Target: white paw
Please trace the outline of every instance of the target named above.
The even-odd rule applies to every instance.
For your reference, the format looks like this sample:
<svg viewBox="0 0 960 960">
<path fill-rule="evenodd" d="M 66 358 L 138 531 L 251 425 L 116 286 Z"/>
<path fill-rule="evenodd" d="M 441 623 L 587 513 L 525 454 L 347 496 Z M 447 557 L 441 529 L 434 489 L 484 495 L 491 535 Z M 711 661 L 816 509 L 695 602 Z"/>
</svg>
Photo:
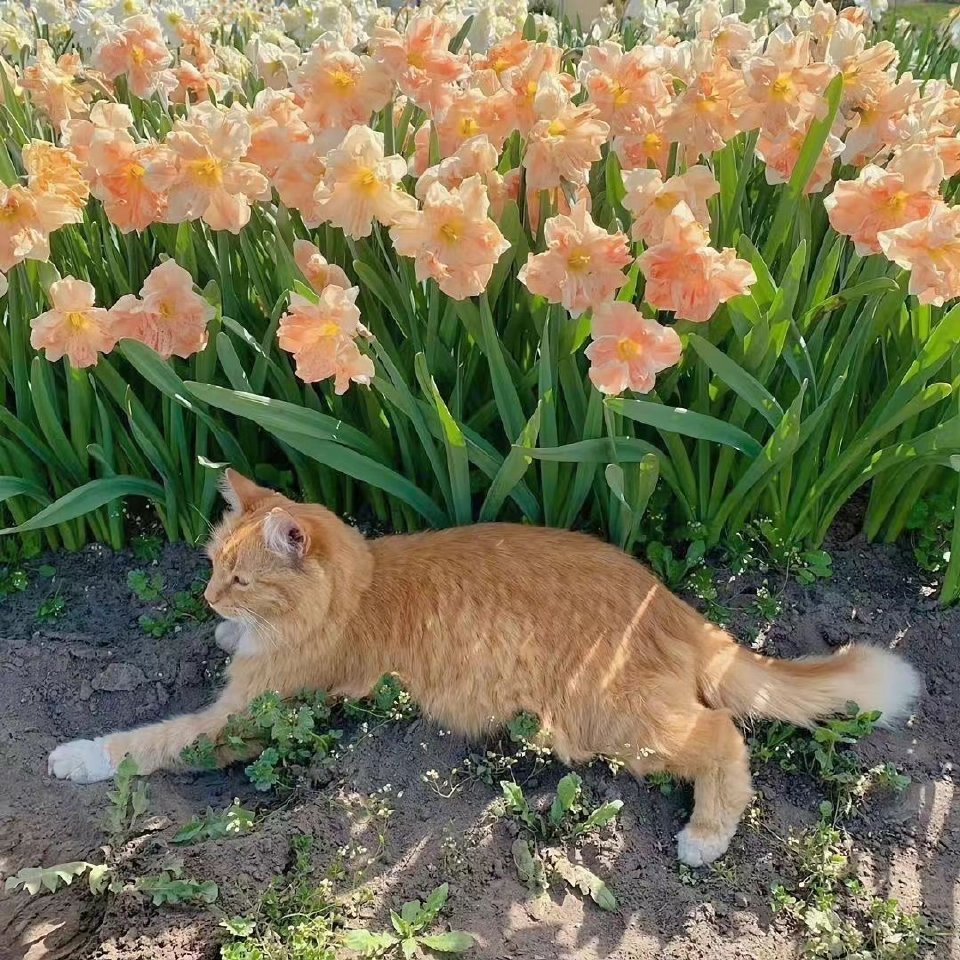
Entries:
<svg viewBox="0 0 960 960">
<path fill-rule="evenodd" d="M 109 779 L 114 775 L 116 769 L 105 748 L 105 738 L 98 738 L 94 740 L 77 740 L 60 745 L 51 752 L 48 759 L 48 773 L 60 779 L 68 779 L 74 782 L 87 784 Z"/>
<path fill-rule="evenodd" d="M 243 628 L 241 624 L 234 620 L 223 620 L 215 628 L 214 638 L 217 645 L 226 653 L 231 654 L 235 652 L 239 644 L 243 632 Z"/>
<path fill-rule="evenodd" d="M 692 829 L 689 824 L 677 835 L 678 847 L 678 857 L 681 862 L 692 867 L 699 867 L 713 862 L 727 851 L 732 835 L 707 833 Z"/>
</svg>

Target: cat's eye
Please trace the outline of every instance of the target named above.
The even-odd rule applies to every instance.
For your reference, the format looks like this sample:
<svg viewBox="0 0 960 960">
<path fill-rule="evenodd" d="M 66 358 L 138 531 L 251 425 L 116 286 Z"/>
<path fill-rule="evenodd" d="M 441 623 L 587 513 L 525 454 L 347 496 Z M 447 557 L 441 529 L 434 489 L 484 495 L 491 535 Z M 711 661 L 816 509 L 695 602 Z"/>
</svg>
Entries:
<svg viewBox="0 0 960 960">
<path fill-rule="evenodd" d="M 249 580 L 239 575 L 235 574 L 232 579 L 233 585 L 241 587 L 245 587 L 249 585 Z"/>
</svg>

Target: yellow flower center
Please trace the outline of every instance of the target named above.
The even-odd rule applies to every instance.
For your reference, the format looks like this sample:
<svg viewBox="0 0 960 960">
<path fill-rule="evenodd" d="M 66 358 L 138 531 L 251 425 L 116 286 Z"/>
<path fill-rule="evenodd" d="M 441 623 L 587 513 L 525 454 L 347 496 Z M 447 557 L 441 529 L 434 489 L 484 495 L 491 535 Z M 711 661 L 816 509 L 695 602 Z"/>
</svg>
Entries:
<svg viewBox="0 0 960 960">
<path fill-rule="evenodd" d="M 439 231 L 444 240 L 450 243 L 455 243 L 459 241 L 462 235 L 462 225 L 455 221 L 451 221 L 445 223 L 440 226 Z"/>
<path fill-rule="evenodd" d="M 175 313 L 167 301 L 161 301 L 158 310 L 159 314 L 166 320 L 170 320 Z"/>
<path fill-rule="evenodd" d="M 368 194 L 375 193 L 379 186 L 379 182 L 373 169 L 367 167 L 363 167 L 358 170 L 355 180 L 358 189 Z"/>
<path fill-rule="evenodd" d="M 131 50 L 131 59 L 136 66 L 140 66 L 145 62 L 146 56 L 145 52 L 140 46 L 134 45 Z"/>
<path fill-rule="evenodd" d="M 643 139 L 643 144 L 645 149 L 650 152 L 656 151 L 662 147 L 663 141 L 659 135 L 655 133 L 648 133 Z"/>
<path fill-rule="evenodd" d="M 537 93 L 538 87 L 538 83 L 534 80 L 529 80 L 526 86 L 526 94 L 529 99 L 533 99 Z"/>
<path fill-rule="evenodd" d="M 719 102 L 719 97 L 715 94 L 711 93 L 700 96 L 696 101 L 695 105 L 697 110 L 702 113 L 709 113 L 715 110 Z"/>
<path fill-rule="evenodd" d="M 793 83 L 788 75 L 782 75 L 774 81 L 771 87 L 771 98 L 783 101 L 791 98 L 794 91 Z"/>
<path fill-rule="evenodd" d="M 81 333 L 89 327 L 90 323 L 88 316 L 82 312 L 68 312 L 66 315 L 66 323 L 72 332 Z"/>
<path fill-rule="evenodd" d="M 0 220 L 5 220 L 10 221 L 15 219 L 19 212 L 21 204 L 19 200 L 11 194 L 0 208 Z"/>
<path fill-rule="evenodd" d="M 666 191 L 661 191 L 654 200 L 654 205 L 659 209 L 667 211 L 671 211 L 676 207 L 680 200 L 680 196 L 672 192 Z"/>
<path fill-rule="evenodd" d="M 564 135 L 567 131 L 566 125 L 561 120 L 556 119 L 549 124 L 547 131 L 551 136 L 558 137 Z"/>
<path fill-rule="evenodd" d="M 910 195 L 905 191 L 901 190 L 889 197 L 887 204 L 888 208 L 894 213 L 902 213 L 906 207 Z"/>
<path fill-rule="evenodd" d="M 339 336 L 341 332 L 339 325 L 332 321 L 328 321 L 320 326 L 318 333 L 320 337 L 326 338 L 330 338 Z"/>
<path fill-rule="evenodd" d="M 498 76 L 509 67 L 509 63 L 504 57 L 498 57 L 492 64 L 492 69 Z"/>
<path fill-rule="evenodd" d="M 344 92 L 352 88 L 356 84 L 356 80 L 354 76 L 342 68 L 333 71 L 331 77 L 334 88 L 340 92 Z"/>
<path fill-rule="evenodd" d="M 589 253 L 581 248 L 575 248 L 568 258 L 568 267 L 571 271 L 578 272 L 582 271 L 588 268 L 591 261 L 591 257 Z"/>
<path fill-rule="evenodd" d="M 128 178 L 134 180 L 140 180 L 145 174 L 145 168 L 140 163 L 132 162 L 126 167 L 126 173 Z"/>
<path fill-rule="evenodd" d="M 621 359 L 626 362 L 629 362 L 636 359 L 642 352 L 640 343 L 632 339 L 625 338 L 618 340 L 617 351 Z"/>
<path fill-rule="evenodd" d="M 477 135 L 481 130 L 479 123 L 472 117 L 465 117 L 460 124 L 460 130 L 462 135 L 466 137 L 472 137 Z"/>
<path fill-rule="evenodd" d="M 189 165 L 196 179 L 205 187 L 210 188 L 221 185 L 223 178 L 223 173 L 220 161 L 214 158 L 207 158 L 207 159 L 192 161 Z"/>
<path fill-rule="evenodd" d="M 615 106 L 620 107 L 627 105 L 630 101 L 630 94 L 619 82 L 615 82 L 612 89 L 613 95 L 613 102 Z"/>
<path fill-rule="evenodd" d="M 408 65 L 417 69 L 425 69 L 425 59 L 422 53 L 414 51 L 408 54 L 407 59 Z"/>
</svg>

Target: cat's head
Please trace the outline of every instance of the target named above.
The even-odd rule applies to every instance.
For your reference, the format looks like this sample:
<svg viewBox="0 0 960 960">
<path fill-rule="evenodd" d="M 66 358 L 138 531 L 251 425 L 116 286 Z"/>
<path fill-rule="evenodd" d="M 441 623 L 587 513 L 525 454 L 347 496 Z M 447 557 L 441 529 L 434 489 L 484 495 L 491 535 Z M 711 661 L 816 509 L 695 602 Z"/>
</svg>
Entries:
<svg viewBox="0 0 960 960">
<path fill-rule="evenodd" d="M 362 536 L 321 505 L 297 503 L 228 469 L 223 476 L 222 490 L 229 508 L 214 530 L 206 549 L 214 567 L 204 597 L 213 609 L 224 618 L 239 620 L 255 628 L 276 625 L 281 619 L 301 622 L 306 626 L 323 620 L 366 585 L 362 581 L 368 552 Z"/>
</svg>

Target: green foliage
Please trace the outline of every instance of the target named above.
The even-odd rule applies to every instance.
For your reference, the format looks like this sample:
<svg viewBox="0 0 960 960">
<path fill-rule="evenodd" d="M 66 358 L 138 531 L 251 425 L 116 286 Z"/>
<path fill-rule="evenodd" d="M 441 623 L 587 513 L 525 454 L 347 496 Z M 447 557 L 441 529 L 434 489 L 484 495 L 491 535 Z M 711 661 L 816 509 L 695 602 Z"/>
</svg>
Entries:
<svg viewBox="0 0 960 960">
<path fill-rule="evenodd" d="M 946 491 L 939 491 L 919 500 L 913 505 L 906 523 L 906 528 L 911 534 L 914 556 L 921 569 L 931 573 L 942 573 L 950 562 L 951 554 L 951 532 L 953 528 L 956 502 L 954 496 Z"/>
<path fill-rule="evenodd" d="M 330 728 L 331 710 L 323 692 L 305 692 L 285 700 L 275 693 L 265 693 L 256 698 L 245 712 L 230 717 L 216 744 L 204 737 L 181 752 L 181 759 L 186 763 L 207 770 L 217 766 L 216 751 L 221 748 L 241 754 L 258 754 L 257 759 L 244 768 L 248 777 L 258 790 L 291 789 L 299 771 L 317 760 L 322 761 L 328 758 L 342 735 L 340 730 Z"/>
<path fill-rule="evenodd" d="M 6 878 L 4 888 L 8 894 L 22 890 L 32 896 L 42 891 L 56 894 L 62 887 L 71 885 L 76 878 L 86 875 L 90 892 L 96 896 L 111 888 L 112 872 L 106 865 L 89 863 L 85 861 L 68 862 L 47 867 L 27 867 Z"/>
<path fill-rule="evenodd" d="M 150 574 L 140 569 L 128 571 L 127 578 L 127 584 L 131 591 L 141 602 L 150 603 L 157 601 L 163 596 L 165 585 L 163 576 L 158 571 Z"/>
<path fill-rule="evenodd" d="M 135 889 L 149 896 L 154 906 L 200 903 L 213 904 L 220 894 L 217 884 L 211 881 L 199 881 L 183 877 L 183 868 L 179 862 L 170 865 L 156 876 L 138 878 L 135 884 Z"/>
<path fill-rule="evenodd" d="M 65 598 L 58 591 L 42 601 L 37 610 L 36 615 L 36 619 L 38 623 L 50 623 L 60 618 L 66 611 L 67 603 Z"/>
<path fill-rule="evenodd" d="M 160 537 L 152 534 L 140 534 L 131 538 L 130 547 L 136 560 L 140 563 L 148 564 L 157 562 L 162 554 L 163 541 Z"/>
<path fill-rule="evenodd" d="M 417 900 L 404 903 L 399 912 L 391 910 L 391 921 L 393 932 L 375 932 L 358 929 L 347 929 L 342 938 L 343 946 L 364 956 L 393 956 L 414 957 L 422 947 L 438 953 L 460 954 L 475 946 L 475 938 L 467 933 L 456 931 L 430 935 L 425 933 L 436 921 L 447 900 L 449 886 L 444 883 L 435 889 L 424 902 Z"/>
<path fill-rule="evenodd" d="M 16 593 L 23 592 L 29 584 L 29 579 L 25 570 L 19 567 L 14 567 L 4 566 L 0 568 L 0 601 Z"/>
<path fill-rule="evenodd" d="M 523 834 L 513 842 L 512 852 L 519 879 L 538 897 L 548 889 L 551 876 L 559 877 L 573 888 L 587 895 L 602 909 L 612 911 L 618 909 L 616 900 L 604 881 L 586 867 L 572 862 L 564 850 L 564 844 L 578 841 L 612 822 L 618 815 L 623 805 L 622 801 L 614 800 L 591 808 L 584 795 L 582 779 L 571 771 L 558 782 L 556 792 L 546 812 L 533 808 L 516 782 L 501 781 L 506 814 L 518 822 Z"/>
<path fill-rule="evenodd" d="M 416 706 L 395 675 L 389 674 L 380 679 L 369 697 L 360 700 L 348 699 L 343 702 L 343 710 L 346 716 L 364 721 L 393 722 L 402 722 L 413 719 L 417 713 Z"/>
<path fill-rule="evenodd" d="M 140 615 L 139 622 L 141 628 L 149 635 L 158 639 L 165 637 L 182 624 L 190 622 L 205 622 L 213 616 L 203 598 L 205 583 L 197 579 L 188 590 L 176 592 L 169 601 L 164 601 L 156 612 Z M 154 574 L 145 586 L 149 594 L 157 593 L 156 599 L 161 599 L 163 579 L 159 574 Z M 128 585 L 136 592 L 135 588 L 128 578 Z M 135 579 L 137 586 L 143 586 L 139 579 Z M 148 597 L 140 596 L 141 601 Z"/>
<path fill-rule="evenodd" d="M 120 233 L 94 198 L 78 222 L 55 231 L 49 264 L 28 260 L 12 266 L 0 339 L 0 503 L 4 529 L 30 538 L 31 546 L 78 548 L 91 539 L 122 547 L 131 525 L 119 502 L 130 497 L 150 505 L 166 539 L 201 540 L 217 502 L 217 470 L 225 463 L 355 516 L 361 509 L 394 530 L 498 519 L 594 529 L 629 551 L 642 544 L 660 576 L 673 587 L 697 572 L 700 556 L 762 518 L 796 560 L 790 567 L 805 582 L 831 575 L 821 544 L 838 511 L 863 487 L 870 495 L 865 528 L 869 537 L 897 538 L 926 490 L 956 488 L 960 438 L 956 378 L 960 317 L 957 307 L 920 305 L 909 293 L 905 271 L 880 256 L 861 257 L 824 215 L 823 192 L 805 193 L 821 147 L 836 123 L 847 124 L 841 76 L 827 85 L 788 182 L 770 185 L 756 151 L 757 131 L 742 132 L 702 161 L 722 185 L 713 207 L 712 240 L 750 262 L 758 279 L 749 293 L 722 304 L 708 323 L 695 326 L 649 306 L 639 269 L 626 274 L 618 298 L 677 331 L 684 355 L 647 393 L 605 398 L 592 386 L 585 349 L 591 323 L 529 294 L 516 275 L 529 255 L 543 250 L 543 230 L 532 231 L 525 197 L 506 203 L 497 220 L 508 246 L 482 296 L 454 302 L 431 281 L 416 281 L 410 260 L 397 256 L 382 224 L 356 242 L 328 223 L 312 230 L 283 206 L 255 203 L 240 234 L 211 230 L 205 223 L 155 224 L 135 236 Z M 91 281 L 103 307 L 137 290 L 149 269 L 166 256 L 185 266 L 214 310 L 205 350 L 167 361 L 130 339 L 87 369 L 48 361 L 29 346 L 30 323 L 49 306 L 50 280 L 68 274 Z M 370 385 L 338 394 L 327 384 L 303 384 L 275 334 L 290 293 L 303 282 L 291 255 L 294 241 L 310 239 L 356 283 L 374 373 Z M 919 25 L 900 30 L 889 23 L 926 13 L 911 7 L 886 18 L 880 30 L 899 50 L 898 71 L 950 82 L 956 59 L 946 31 Z M 588 178 L 592 214 L 603 229 L 631 233 L 617 151 L 606 148 Z M 19 148 L 27 139 L 53 136 L 41 113 L 11 91 L 0 108 L 0 125 L 11 148 L 0 153 L 5 183 L 22 177 Z M 408 157 L 426 119 L 421 111 L 390 104 L 370 119 L 389 147 Z M 116 95 L 132 109 L 137 140 L 168 130 L 179 109 L 132 96 L 122 82 Z M 194 614 L 175 602 L 144 620 L 144 629 L 159 639 Z M 572 74 L 586 39 L 573 24 L 558 25 L 564 70 Z M 516 135 L 505 149 L 499 172 L 517 168 L 524 142 Z M 251 74 L 229 96 L 249 107 L 260 84 Z M 960 558 L 942 584 L 945 601 L 960 597 Z M 917 548 L 927 566 L 943 562 L 946 539 Z M 140 564 L 156 558 L 153 532 L 132 543 Z M 620 38 L 626 47 L 647 40 L 637 23 L 625 23 Z M 221 37 L 226 45 L 243 46 L 244 30 L 236 24 Z M 710 585 L 702 576 L 692 586 L 710 604 Z M 662 529 L 650 537 L 648 518 L 662 510 Z M 531 36 L 546 35 L 531 18 L 524 29 Z M 439 156 L 438 138 L 430 137 L 428 152 Z M 956 515 L 949 540 L 960 537 Z"/>
<path fill-rule="evenodd" d="M 190 822 L 180 829 L 170 841 L 174 844 L 187 845 L 210 840 L 214 840 L 241 835 L 250 832 L 254 826 L 255 814 L 241 805 L 239 800 L 235 799 L 231 805 L 219 813 L 208 807 L 204 816 L 195 815 Z"/>
<path fill-rule="evenodd" d="M 147 811 L 149 804 L 146 781 L 138 777 L 137 763 L 128 755 L 121 760 L 114 777 L 114 788 L 106 793 L 110 804 L 107 819 L 107 824 L 110 835 L 116 839 L 123 839 L 132 832 L 138 819 Z"/>
<path fill-rule="evenodd" d="M 790 834 L 785 844 L 791 855 L 793 874 L 790 880 L 775 885 L 771 892 L 771 905 L 775 913 L 786 914 L 797 922 L 803 934 L 803 956 L 812 960 L 830 960 L 841 957 L 845 960 L 911 960 L 919 955 L 921 947 L 932 939 L 933 932 L 920 915 L 904 910 L 895 899 L 884 900 L 866 894 L 853 868 L 849 836 L 835 822 L 835 810 L 829 802 L 821 805 L 819 821 L 812 828 Z"/>
</svg>

